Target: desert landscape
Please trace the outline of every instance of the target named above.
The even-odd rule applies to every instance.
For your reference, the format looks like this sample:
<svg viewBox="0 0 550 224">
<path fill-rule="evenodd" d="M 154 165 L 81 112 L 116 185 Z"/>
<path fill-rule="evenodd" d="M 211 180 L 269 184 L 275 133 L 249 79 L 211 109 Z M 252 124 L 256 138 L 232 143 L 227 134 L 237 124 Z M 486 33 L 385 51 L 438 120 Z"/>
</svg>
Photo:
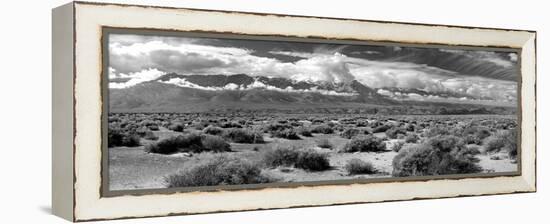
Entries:
<svg viewBox="0 0 550 224">
<path fill-rule="evenodd" d="M 225 115 L 202 116 L 199 120 L 188 114 L 111 114 L 109 118 L 111 130 L 118 130 L 110 133 L 110 177 L 112 190 L 131 189 L 163 188 L 171 186 L 191 186 L 279 182 L 295 182 L 421 175 L 503 172 L 516 172 L 516 120 L 514 116 L 492 115 L 387 116 L 331 115 Z M 238 179 L 220 183 L 205 176 L 211 166 L 221 161 L 232 161 L 224 168 Z M 433 147 L 438 151 L 449 151 L 449 164 L 428 164 L 444 162 L 414 157 L 423 155 L 412 150 L 426 150 Z"/>
<path fill-rule="evenodd" d="M 517 101 L 518 54 L 502 50 L 465 50 L 454 47 L 418 47 L 391 45 L 345 44 L 286 41 L 121 34 L 108 34 L 109 60 L 104 76 L 108 85 L 108 106 L 106 126 L 109 190 L 123 190 L 276 183 L 297 183 L 334 180 L 445 176 L 467 174 L 508 173 L 518 171 L 518 127 Z"/>
</svg>

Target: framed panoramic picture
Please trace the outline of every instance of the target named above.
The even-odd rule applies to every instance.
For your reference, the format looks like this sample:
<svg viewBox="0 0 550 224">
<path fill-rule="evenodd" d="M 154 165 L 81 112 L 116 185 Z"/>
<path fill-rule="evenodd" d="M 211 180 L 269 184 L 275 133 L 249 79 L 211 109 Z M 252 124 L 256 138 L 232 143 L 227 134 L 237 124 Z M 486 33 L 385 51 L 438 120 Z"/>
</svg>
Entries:
<svg viewBox="0 0 550 224">
<path fill-rule="evenodd" d="M 72 221 L 79 221 L 299 207 L 528 192 L 536 191 L 535 31 L 388 22 L 141 6 L 75 2 L 53 9 L 53 210 L 55 214 Z"/>
</svg>

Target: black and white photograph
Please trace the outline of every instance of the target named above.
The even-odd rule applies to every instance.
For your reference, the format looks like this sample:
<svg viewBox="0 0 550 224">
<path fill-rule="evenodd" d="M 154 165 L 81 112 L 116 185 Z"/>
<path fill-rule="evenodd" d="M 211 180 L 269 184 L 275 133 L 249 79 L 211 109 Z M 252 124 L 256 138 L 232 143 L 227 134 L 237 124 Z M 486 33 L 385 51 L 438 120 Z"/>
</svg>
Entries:
<svg viewBox="0 0 550 224">
<path fill-rule="evenodd" d="M 423 45 L 402 45 L 395 43 L 383 43 L 292 40 L 269 40 L 189 35 L 114 32 L 106 35 L 104 58 L 108 59 L 104 73 L 108 108 L 107 124 L 108 186 L 111 191 L 127 190 L 281 183 L 306 183 L 310 182 L 420 177 L 503 174 L 518 172 L 518 123 L 519 55 L 516 49 Z"/>
</svg>

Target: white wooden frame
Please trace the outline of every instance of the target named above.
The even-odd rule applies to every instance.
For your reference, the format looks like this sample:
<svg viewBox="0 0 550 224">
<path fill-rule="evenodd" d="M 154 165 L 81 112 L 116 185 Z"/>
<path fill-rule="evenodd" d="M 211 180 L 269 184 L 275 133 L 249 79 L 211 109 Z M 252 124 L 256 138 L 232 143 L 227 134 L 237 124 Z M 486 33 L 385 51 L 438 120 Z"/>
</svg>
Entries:
<svg viewBox="0 0 550 224">
<path fill-rule="evenodd" d="M 536 108 L 535 83 L 536 79 L 535 42 L 536 35 L 535 31 L 509 30 L 417 24 L 392 23 L 360 20 L 260 14 L 168 8 L 73 2 L 53 10 L 53 210 L 55 214 L 72 221 L 142 217 L 280 208 L 404 200 L 528 192 L 536 192 Z M 286 188 L 208 192 L 194 192 L 170 194 L 152 194 L 137 196 L 101 197 L 101 118 L 102 114 L 101 87 L 102 62 L 101 49 L 102 27 L 142 28 L 181 31 L 205 31 L 255 35 L 278 35 L 294 37 L 318 37 L 335 39 L 457 45 L 464 46 L 508 47 L 521 49 L 521 164 L 521 175 L 503 177 L 450 179 L 423 181 L 392 182 L 342 185 L 309 186 Z"/>
</svg>

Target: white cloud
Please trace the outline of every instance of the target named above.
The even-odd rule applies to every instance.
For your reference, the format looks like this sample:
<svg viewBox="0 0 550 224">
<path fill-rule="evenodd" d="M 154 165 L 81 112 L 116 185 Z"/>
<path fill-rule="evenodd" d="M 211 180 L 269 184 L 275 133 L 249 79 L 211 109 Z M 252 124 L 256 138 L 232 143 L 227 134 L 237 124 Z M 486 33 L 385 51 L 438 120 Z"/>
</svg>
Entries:
<svg viewBox="0 0 550 224">
<path fill-rule="evenodd" d="M 109 88 L 117 89 L 130 87 L 138 84 L 156 79 L 167 73 L 158 70 L 156 69 L 148 69 L 139 72 L 127 74 L 121 74 L 121 76 L 126 78 L 130 78 L 129 81 L 125 82 L 110 82 L 109 84 Z"/>
<path fill-rule="evenodd" d="M 319 89 L 315 87 L 308 89 L 295 89 L 289 86 L 284 89 L 269 85 L 263 83 L 257 80 L 247 86 L 239 85 L 232 83 L 227 84 L 223 87 L 208 87 L 202 86 L 192 83 L 188 81 L 184 78 L 173 78 L 167 81 L 158 81 L 163 83 L 176 85 L 182 87 L 213 91 L 228 90 L 243 90 L 260 89 L 264 89 L 273 91 L 293 93 L 318 93 L 323 95 L 344 96 L 354 96 L 358 93 L 344 92 L 338 92 L 330 90 Z"/>
</svg>

